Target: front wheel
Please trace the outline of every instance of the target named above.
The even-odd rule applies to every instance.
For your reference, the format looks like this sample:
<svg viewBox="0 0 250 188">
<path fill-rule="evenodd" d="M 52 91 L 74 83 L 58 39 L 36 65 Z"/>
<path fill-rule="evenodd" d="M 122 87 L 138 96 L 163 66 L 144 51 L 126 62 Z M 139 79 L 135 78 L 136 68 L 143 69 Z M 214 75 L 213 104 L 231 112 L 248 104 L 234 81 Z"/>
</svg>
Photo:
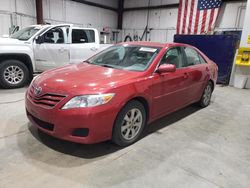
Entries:
<svg viewBox="0 0 250 188">
<path fill-rule="evenodd" d="M 210 103 L 213 90 L 213 87 L 211 82 L 208 82 L 208 83 L 203 92 L 203 94 L 199 102 L 199 105 L 202 107 L 207 107 Z"/>
<path fill-rule="evenodd" d="M 144 106 L 138 101 L 130 101 L 120 112 L 117 117 L 114 127 L 113 132 L 113 137 L 112 139 L 114 143 L 120 146 L 127 146 L 135 142 L 140 138 L 141 134 L 142 133 L 146 123 L 146 114 Z"/>
<path fill-rule="evenodd" d="M 22 87 L 26 85 L 29 79 L 29 72 L 28 68 L 20 61 L 18 60 L 6 60 L 0 63 L 0 86 L 2 86 L 4 88 L 9 89 Z"/>
</svg>

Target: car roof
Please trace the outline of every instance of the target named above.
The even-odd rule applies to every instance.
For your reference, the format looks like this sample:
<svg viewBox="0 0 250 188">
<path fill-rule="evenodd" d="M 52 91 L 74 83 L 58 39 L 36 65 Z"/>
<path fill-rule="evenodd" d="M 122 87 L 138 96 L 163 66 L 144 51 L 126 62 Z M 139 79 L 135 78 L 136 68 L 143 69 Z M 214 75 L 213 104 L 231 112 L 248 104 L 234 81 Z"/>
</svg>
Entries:
<svg viewBox="0 0 250 188">
<path fill-rule="evenodd" d="M 152 47 L 159 47 L 163 48 L 166 47 L 181 46 L 187 46 L 192 47 L 191 45 L 180 43 L 164 43 L 156 42 L 140 41 L 135 41 L 131 42 L 123 42 L 118 44 L 126 45 L 124 44 L 131 45 L 145 46 Z"/>
</svg>

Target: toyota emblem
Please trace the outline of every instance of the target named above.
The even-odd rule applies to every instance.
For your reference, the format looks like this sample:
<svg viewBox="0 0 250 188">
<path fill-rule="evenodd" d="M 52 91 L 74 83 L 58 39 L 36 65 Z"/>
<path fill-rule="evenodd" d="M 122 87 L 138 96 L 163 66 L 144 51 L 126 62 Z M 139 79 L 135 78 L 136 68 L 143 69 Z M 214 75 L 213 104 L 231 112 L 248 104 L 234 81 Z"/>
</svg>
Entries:
<svg viewBox="0 0 250 188">
<path fill-rule="evenodd" d="M 42 93 L 42 88 L 40 87 L 35 87 L 34 89 L 34 93 L 37 97 L 38 96 Z"/>
</svg>

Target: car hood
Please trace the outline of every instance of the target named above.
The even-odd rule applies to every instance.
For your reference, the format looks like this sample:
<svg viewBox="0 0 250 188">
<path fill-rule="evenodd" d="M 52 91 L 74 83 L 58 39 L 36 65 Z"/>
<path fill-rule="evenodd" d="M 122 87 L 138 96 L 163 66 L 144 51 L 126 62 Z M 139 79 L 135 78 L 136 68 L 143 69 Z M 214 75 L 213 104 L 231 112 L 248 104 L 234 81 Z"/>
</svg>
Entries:
<svg viewBox="0 0 250 188">
<path fill-rule="evenodd" d="M 25 41 L 17 40 L 19 39 L 9 38 L 4 38 L 0 37 L 0 45 L 15 45 L 20 44 L 20 45 L 25 43 Z"/>
<path fill-rule="evenodd" d="M 75 94 L 73 95 L 82 94 L 88 94 L 103 93 L 112 88 L 114 88 L 119 85 L 127 83 L 132 81 L 141 75 L 141 72 L 137 72 L 110 68 L 103 67 L 95 65 L 91 65 L 86 63 L 81 63 L 79 64 L 69 65 L 64 67 L 51 70 L 45 72 L 38 76 L 32 84 L 36 87 L 42 87 L 42 89 L 48 92 L 58 93 L 65 94 Z"/>
</svg>

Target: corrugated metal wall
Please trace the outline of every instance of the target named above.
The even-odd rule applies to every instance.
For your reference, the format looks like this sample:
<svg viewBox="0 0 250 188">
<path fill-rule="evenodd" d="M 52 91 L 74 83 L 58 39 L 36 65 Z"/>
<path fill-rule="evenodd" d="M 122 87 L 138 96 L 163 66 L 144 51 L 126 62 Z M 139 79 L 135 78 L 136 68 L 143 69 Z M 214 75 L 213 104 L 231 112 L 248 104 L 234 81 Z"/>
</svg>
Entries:
<svg viewBox="0 0 250 188">
<path fill-rule="evenodd" d="M 52 24 L 61 23 L 72 23 L 79 26 L 90 27 L 94 27 L 100 30 L 104 27 L 115 28 L 117 27 L 117 13 L 113 11 L 95 7 L 75 2 L 68 0 L 43 0 L 44 12 L 44 17 L 45 21 Z M 35 0 L 0 0 L 0 36 L 4 34 L 9 34 L 9 28 L 14 25 L 22 28 L 32 24 L 36 24 L 36 17 Z M 118 6 L 117 0 L 94 0 L 93 2 L 108 5 L 114 7 Z"/>
<path fill-rule="evenodd" d="M 117 13 L 113 11 L 82 4 L 68 0 L 43 0 L 44 8 L 44 17 L 46 22 L 54 24 L 59 23 L 72 23 L 79 26 L 88 27 L 94 27 L 100 30 L 104 27 L 108 27 L 115 30 L 117 26 Z M 17 25 L 22 28 L 28 25 L 36 23 L 35 14 L 36 16 L 35 7 L 35 0 L 0 0 L 0 36 L 9 33 L 9 28 L 13 25 Z M 169 8 L 167 9 L 155 9 L 149 11 L 149 21 L 148 19 L 149 28 L 153 29 L 147 38 L 152 41 L 169 42 L 173 42 L 173 37 L 176 32 L 177 13 L 179 9 L 175 8 Z M 217 30 L 233 30 L 242 28 L 244 19 L 246 3 L 238 2 L 229 2 L 223 5 L 223 10 L 219 20 Z M 148 10 L 138 10 L 136 11 L 126 11 L 123 16 L 123 30 L 120 35 L 120 40 L 124 40 L 125 36 L 129 34 L 132 36 L 136 35 L 141 36 L 147 23 L 147 18 Z M 124 8 L 148 6 L 149 0 L 125 0 Z M 150 4 L 152 6 L 171 4 L 180 2 L 177 0 L 150 0 Z M 118 4 L 118 0 L 88 0 L 90 1 L 117 8 Z"/>
</svg>

